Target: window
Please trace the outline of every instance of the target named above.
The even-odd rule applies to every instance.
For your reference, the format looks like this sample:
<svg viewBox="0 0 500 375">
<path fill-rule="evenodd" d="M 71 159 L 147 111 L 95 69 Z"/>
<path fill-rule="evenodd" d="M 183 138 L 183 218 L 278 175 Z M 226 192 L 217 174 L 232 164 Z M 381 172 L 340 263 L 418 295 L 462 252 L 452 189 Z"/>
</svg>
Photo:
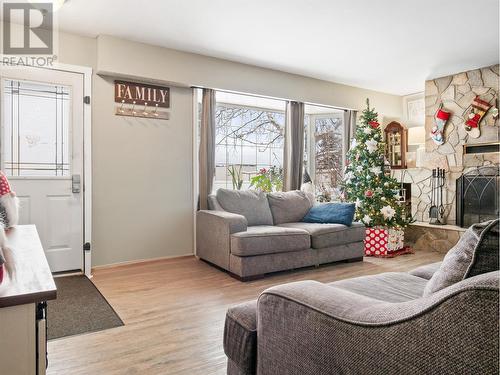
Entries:
<svg viewBox="0 0 500 375">
<path fill-rule="evenodd" d="M 214 192 L 219 188 L 248 189 L 250 185 L 250 179 L 259 173 L 259 169 L 275 167 L 278 171 L 283 166 L 285 115 L 285 101 L 223 92 L 217 92 L 216 97 L 217 101 L 216 114 L 216 146 L 215 155 L 216 169 L 214 185 Z"/>
<path fill-rule="evenodd" d="M 307 171 L 310 175 L 316 187 L 316 192 L 319 199 L 336 199 L 338 192 L 338 186 L 343 177 L 343 171 L 345 163 L 344 138 L 344 111 L 331 108 L 308 105 L 305 106 L 305 141 L 304 164 Z"/>
<path fill-rule="evenodd" d="M 7 79 L 3 81 L 4 107 L 4 127 L 1 140 L 2 156 L 2 162 L 5 173 L 10 176 L 70 176 L 70 170 L 69 158 L 70 152 L 69 138 L 70 92 L 69 87 L 51 85 Z"/>
</svg>

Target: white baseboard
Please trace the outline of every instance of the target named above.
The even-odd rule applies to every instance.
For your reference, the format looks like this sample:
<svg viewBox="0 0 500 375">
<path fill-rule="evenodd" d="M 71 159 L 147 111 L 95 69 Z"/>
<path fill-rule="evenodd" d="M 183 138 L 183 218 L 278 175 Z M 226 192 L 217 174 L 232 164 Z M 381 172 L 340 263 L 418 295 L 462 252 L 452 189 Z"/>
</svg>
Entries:
<svg viewBox="0 0 500 375">
<path fill-rule="evenodd" d="M 194 257 L 196 255 L 193 253 L 184 254 L 178 255 L 143 259 L 127 261 L 114 263 L 105 265 L 101 265 L 92 267 L 92 271 L 112 268 L 119 267 L 134 265 L 167 260 L 172 260 L 178 258 L 190 257 Z"/>
</svg>

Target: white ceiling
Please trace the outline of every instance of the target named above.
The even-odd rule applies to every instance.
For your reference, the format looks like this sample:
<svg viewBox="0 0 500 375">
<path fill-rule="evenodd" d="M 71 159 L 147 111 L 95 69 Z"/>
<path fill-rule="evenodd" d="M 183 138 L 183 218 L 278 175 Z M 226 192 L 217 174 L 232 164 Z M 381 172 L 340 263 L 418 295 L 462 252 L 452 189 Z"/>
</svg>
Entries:
<svg viewBox="0 0 500 375">
<path fill-rule="evenodd" d="M 498 63 L 499 59 L 499 0 L 262 0 L 69 0 L 59 12 L 59 29 L 90 36 L 104 34 L 260 66 L 375 90 L 402 95 L 423 91 L 425 79 Z"/>
</svg>

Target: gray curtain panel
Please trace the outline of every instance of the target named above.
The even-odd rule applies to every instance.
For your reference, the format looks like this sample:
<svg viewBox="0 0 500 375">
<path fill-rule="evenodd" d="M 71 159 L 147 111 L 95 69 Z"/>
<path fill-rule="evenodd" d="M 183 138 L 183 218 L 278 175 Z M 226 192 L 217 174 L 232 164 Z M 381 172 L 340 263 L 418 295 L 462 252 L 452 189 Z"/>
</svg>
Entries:
<svg viewBox="0 0 500 375">
<path fill-rule="evenodd" d="M 356 130 L 357 112 L 358 111 L 352 110 L 346 110 L 345 112 L 344 110 L 344 115 L 345 137 L 344 136 L 345 144 L 345 148 L 346 152 L 349 150 L 351 141 L 354 138 Z"/>
<path fill-rule="evenodd" d="M 302 181 L 303 165 L 304 139 L 304 103 L 292 101 L 288 101 L 286 109 L 285 142 L 284 155 L 284 182 L 283 190 L 286 191 L 300 189 Z"/>
<path fill-rule="evenodd" d="M 215 119 L 216 105 L 215 90 L 209 89 L 203 89 L 202 100 L 200 135 L 199 160 L 199 208 L 205 211 L 208 207 L 208 195 L 212 193 L 215 170 Z"/>
</svg>

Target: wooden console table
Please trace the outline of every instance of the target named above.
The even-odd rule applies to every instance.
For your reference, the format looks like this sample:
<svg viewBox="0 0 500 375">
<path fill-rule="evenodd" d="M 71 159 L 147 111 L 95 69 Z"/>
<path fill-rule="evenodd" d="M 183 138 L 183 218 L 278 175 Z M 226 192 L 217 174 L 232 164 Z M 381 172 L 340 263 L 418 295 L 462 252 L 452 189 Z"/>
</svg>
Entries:
<svg viewBox="0 0 500 375">
<path fill-rule="evenodd" d="M 21 225 L 10 230 L 7 234 L 7 248 L 3 250 L 5 261 L 4 279 L 0 286 L 0 374 L 29 375 L 44 375 L 46 366 L 46 300 L 56 299 L 56 287 L 35 227 L 34 225 Z"/>
</svg>

